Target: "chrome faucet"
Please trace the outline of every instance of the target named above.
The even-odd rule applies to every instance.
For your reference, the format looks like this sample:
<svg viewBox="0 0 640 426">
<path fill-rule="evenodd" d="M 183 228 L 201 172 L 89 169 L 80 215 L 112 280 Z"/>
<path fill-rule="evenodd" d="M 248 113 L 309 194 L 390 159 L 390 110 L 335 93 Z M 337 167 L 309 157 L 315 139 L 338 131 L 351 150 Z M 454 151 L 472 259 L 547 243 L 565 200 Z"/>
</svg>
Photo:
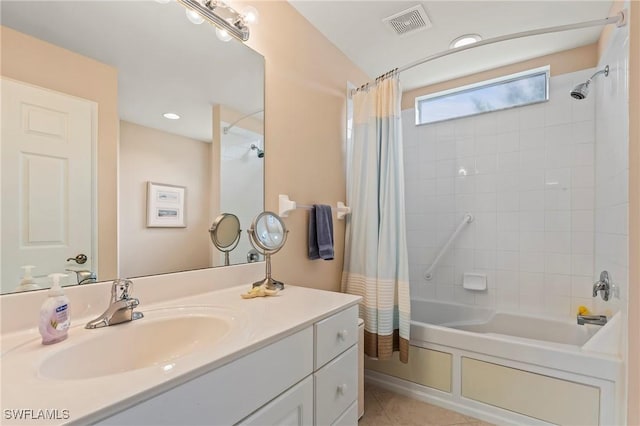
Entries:
<svg viewBox="0 0 640 426">
<path fill-rule="evenodd" d="M 93 283 L 97 282 L 97 277 L 96 273 L 88 270 L 84 270 L 66 269 L 66 271 L 73 272 L 76 274 L 77 284 L 79 285 L 84 284 Z"/>
<path fill-rule="evenodd" d="M 598 282 L 594 283 L 593 288 L 593 297 L 597 297 L 597 296 L 600 291 L 601 296 L 604 301 L 608 301 L 610 296 L 611 287 L 609 275 L 607 271 L 601 271 L 600 278 Z"/>
<path fill-rule="evenodd" d="M 577 315 L 577 321 L 578 325 L 582 325 L 589 324 L 602 326 L 606 324 L 607 322 L 607 317 L 603 315 Z"/>
<path fill-rule="evenodd" d="M 91 329 L 114 325 L 142 318 L 144 315 L 140 312 L 134 312 L 134 310 L 139 304 L 139 300 L 135 298 L 130 297 L 129 293 L 133 282 L 127 279 L 117 279 L 112 283 L 111 298 L 111 302 L 108 308 L 102 315 L 86 324 L 85 328 Z"/>
</svg>

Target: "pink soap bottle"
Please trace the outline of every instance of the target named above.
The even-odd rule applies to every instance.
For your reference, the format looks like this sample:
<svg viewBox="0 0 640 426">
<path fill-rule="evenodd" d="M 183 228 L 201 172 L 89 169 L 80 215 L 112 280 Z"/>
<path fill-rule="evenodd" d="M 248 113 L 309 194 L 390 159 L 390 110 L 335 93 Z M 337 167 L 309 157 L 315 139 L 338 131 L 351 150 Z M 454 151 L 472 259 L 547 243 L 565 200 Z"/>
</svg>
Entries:
<svg viewBox="0 0 640 426">
<path fill-rule="evenodd" d="M 48 275 L 52 280 L 52 285 L 48 293 L 48 298 L 43 304 L 40 311 L 39 331 L 42 337 L 42 344 L 51 344 L 59 342 L 67 338 L 70 324 L 69 309 L 69 300 L 60 286 L 59 279 L 67 275 L 58 273 Z"/>
</svg>

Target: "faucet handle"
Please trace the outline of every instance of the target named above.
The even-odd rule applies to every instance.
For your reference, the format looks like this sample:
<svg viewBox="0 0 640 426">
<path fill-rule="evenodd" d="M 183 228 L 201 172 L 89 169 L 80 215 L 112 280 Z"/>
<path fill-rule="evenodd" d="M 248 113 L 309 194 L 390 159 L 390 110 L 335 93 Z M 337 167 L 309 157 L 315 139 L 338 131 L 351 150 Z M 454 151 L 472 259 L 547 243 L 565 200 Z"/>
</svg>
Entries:
<svg viewBox="0 0 640 426">
<path fill-rule="evenodd" d="M 600 278 L 598 282 L 594 283 L 593 288 L 593 297 L 596 297 L 599 291 L 601 294 L 601 296 L 604 301 L 609 301 L 610 292 L 612 288 L 612 284 L 611 284 L 609 275 L 607 271 L 601 271 Z"/>
<path fill-rule="evenodd" d="M 122 300 L 126 300 L 130 299 L 129 292 L 133 284 L 132 280 L 126 279 L 116 279 L 112 285 L 112 302 L 116 302 Z"/>
</svg>

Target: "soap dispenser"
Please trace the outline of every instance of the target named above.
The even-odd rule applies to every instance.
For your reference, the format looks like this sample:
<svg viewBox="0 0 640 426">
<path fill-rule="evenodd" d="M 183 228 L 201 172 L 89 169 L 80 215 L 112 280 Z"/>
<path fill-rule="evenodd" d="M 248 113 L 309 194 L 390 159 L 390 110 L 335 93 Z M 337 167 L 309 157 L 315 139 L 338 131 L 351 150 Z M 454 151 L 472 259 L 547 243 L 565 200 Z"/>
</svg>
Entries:
<svg viewBox="0 0 640 426">
<path fill-rule="evenodd" d="M 48 292 L 48 298 L 43 304 L 40 311 L 39 331 L 42 337 L 42 344 L 51 344 L 59 342 L 66 339 L 68 334 L 68 329 L 70 325 L 69 308 L 69 300 L 60 286 L 60 279 L 68 275 L 58 273 L 49 274 L 53 284 Z"/>
<path fill-rule="evenodd" d="M 38 286 L 32 276 L 31 271 L 34 267 L 33 265 L 25 265 L 20 267 L 24 270 L 23 276 L 19 284 L 14 291 L 18 292 L 41 289 L 39 285 Z"/>
</svg>

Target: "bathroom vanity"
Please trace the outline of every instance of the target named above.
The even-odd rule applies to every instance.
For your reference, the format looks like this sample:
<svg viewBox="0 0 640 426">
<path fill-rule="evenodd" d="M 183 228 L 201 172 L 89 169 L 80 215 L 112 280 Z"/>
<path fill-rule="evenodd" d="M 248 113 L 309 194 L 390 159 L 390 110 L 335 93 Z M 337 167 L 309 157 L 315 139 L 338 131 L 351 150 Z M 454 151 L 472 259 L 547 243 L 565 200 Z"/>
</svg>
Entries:
<svg viewBox="0 0 640 426">
<path fill-rule="evenodd" d="M 144 303 L 148 282 L 142 284 L 137 295 L 141 302 L 139 309 L 145 316 L 137 321 L 91 330 L 84 329 L 84 325 L 94 313 L 81 318 L 72 317 L 74 324 L 66 341 L 50 346 L 42 346 L 36 330 L 31 327 L 2 335 L 2 419 L 12 424 L 103 424 L 107 425 L 178 424 L 242 424 L 251 425 L 284 424 L 357 425 L 358 368 L 357 322 L 359 297 L 344 294 L 290 286 L 276 296 L 242 300 L 240 294 L 248 289 L 248 284 L 159 301 L 159 296 L 148 296 L 154 303 Z M 19 409 L 32 409 L 31 417 L 19 418 Z M 100 290 L 104 295 L 103 309 L 108 299 L 107 282 Z M 49 418 L 32 419 L 43 410 L 49 410 Z M 79 300 L 78 294 L 69 294 L 73 304 Z"/>
</svg>

